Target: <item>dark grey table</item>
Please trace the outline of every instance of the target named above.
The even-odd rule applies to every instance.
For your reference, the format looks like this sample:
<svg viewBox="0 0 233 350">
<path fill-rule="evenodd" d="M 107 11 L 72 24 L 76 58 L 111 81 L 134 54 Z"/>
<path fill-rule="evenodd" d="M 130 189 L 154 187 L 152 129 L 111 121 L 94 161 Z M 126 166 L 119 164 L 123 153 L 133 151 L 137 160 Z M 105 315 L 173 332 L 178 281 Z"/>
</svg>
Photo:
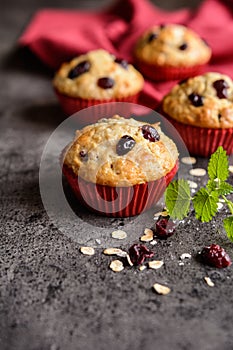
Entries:
<svg viewBox="0 0 233 350">
<path fill-rule="evenodd" d="M 204 266 L 195 258 L 197 253 L 204 245 L 214 242 L 221 244 L 233 257 L 232 245 L 219 230 L 222 213 L 212 223 L 202 224 L 196 221 L 193 214 L 178 227 L 176 235 L 165 241 L 159 241 L 153 248 L 157 258 L 166 261 L 159 271 L 147 270 L 142 272 L 128 267 L 118 274 L 111 271 L 108 266 L 112 258 L 102 255 L 103 246 L 120 244 L 112 239 L 110 233 L 119 227 L 128 233 L 127 241 L 120 243 L 125 250 L 142 235 L 143 229 L 153 224 L 153 211 L 149 211 L 138 218 L 110 219 L 95 216 L 80 207 L 80 232 L 86 229 L 87 236 L 94 236 L 101 230 L 101 243 L 92 257 L 83 256 L 79 251 L 80 244 L 60 231 L 51 221 L 43 207 L 39 191 L 38 177 L 41 154 L 48 138 L 64 118 L 51 87 L 52 73 L 31 54 L 15 47 L 17 39 L 33 13 L 40 7 L 93 8 L 108 4 L 107 0 L 60 1 L 8 0 L 1 4 L 0 19 L 1 36 L 0 51 L 1 55 L 0 124 L 0 194 L 1 209 L 0 224 L 0 350 L 77 350 L 81 349 L 162 350 L 216 350 L 233 349 L 232 330 L 233 309 L 232 268 L 220 270 Z M 155 282 L 166 284 L 173 290 L 168 296 L 157 295 L 151 288 Z M 189 3 L 185 1 L 167 0 L 160 5 L 166 8 L 175 8 Z M 189 253 L 193 256 L 180 265 L 181 253 Z M 212 289 L 204 281 L 205 276 L 211 277 L 215 285 Z M 197 166 L 206 166 L 207 160 L 199 158 Z"/>
</svg>

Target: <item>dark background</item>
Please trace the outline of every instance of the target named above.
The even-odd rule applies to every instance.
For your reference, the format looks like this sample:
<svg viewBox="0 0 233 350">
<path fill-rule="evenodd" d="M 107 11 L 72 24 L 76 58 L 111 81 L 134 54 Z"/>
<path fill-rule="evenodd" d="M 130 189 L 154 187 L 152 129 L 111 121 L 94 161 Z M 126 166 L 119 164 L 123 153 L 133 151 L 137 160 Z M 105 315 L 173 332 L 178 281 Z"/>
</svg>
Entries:
<svg viewBox="0 0 233 350">
<path fill-rule="evenodd" d="M 233 295 L 232 290 L 232 268 L 219 270 L 202 265 L 196 258 L 196 254 L 204 245 L 215 242 L 220 244 L 233 256 L 232 245 L 220 230 L 222 212 L 212 223 L 202 224 L 196 221 L 193 214 L 177 229 L 177 233 L 167 241 L 159 241 L 154 248 L 158 259 L 164 259 L 165 265 L 158 271 L 149 270 L 142 272 L 129 268 L 116 275 L 107 267 L 112 258 L 103 256 L 101 248 L 97 249 L 94 257 L 85 257 L 79 253 L 79 245 L 59 232 L 49 220 L 41 202 L 38 183 L 38 172 L 42 152 L 48 138 L 64 117 L 56 100 L 51 85 L 52 73 L 31 54 L 17 48 L 17 40 L 34 12 L 41 7 L 84 8 L 100 8 L 111 3 L 105 0 L 61 1 L 6 0 L 1 3 L 0 20 L 1 39 L 0 44 L 1 61 L 0 100 L 0 199 L 1 206 L 0 227 L 0 350 L 77 350 L 82 349 L 143 350 L 225 350 L 233 349 L 232 330 Z M 106 241 L 109 246 L 114 244 L 108 233 L 118 228 L 124 228 L 128 234 L 138 232 L 138 238 L 142 233 L 144 228 L 153 225 L 153 210 L 143 214 L 140 218 L 116 219 L 99 218 L 80 208 L 84 220 L 106 230 Z M 164 9 L 172 9 L 188 6 L 195 7 L 200 1 L 186 1 L 166 0 L 153 2 Z M 156 295 L 151 288 L 155 281 L 172 287 L 172 292 L 167 296 Z M 181 266 L 179 258 L 182 253 L 191 253 L 193 257 Z M 207 275 L 216 283 L 214 288 L 208 287 L 203 279 Z M 198 159 L 197 166 L 206 166 L 208 160 Z M 198 178 L 197 182 L 206 181 Z"/>
</svg>

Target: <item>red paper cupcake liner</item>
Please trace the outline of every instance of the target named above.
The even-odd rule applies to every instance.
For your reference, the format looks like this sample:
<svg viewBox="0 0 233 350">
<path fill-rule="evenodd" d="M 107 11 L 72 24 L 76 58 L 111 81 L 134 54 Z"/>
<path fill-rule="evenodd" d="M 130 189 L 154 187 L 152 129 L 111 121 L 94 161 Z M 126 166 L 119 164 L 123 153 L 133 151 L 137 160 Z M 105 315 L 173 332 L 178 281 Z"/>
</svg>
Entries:
<svg viewBox="0 0 233 350">
<path fill-rule="evenodd" d="M 180 80 L 184 79 L 201 74 L 203 73 L 205 65 L 197 65 L 188 67 L 178 67 L 168 66 L 162 67 L 157 65 L 151 64 L 146 63 L 139 60 L 137 60 L 137 66 L 139 70 L 143 75 L 151 80 L 158 81 Z"/>
<path fill-rule="evenodd" d="M 189 154 L 204 157 L 208 157 L 217 150 L 218 147 L 221 146 L 225 149 L 228 155 L 233 154 L 233 128 L 222 129 L 218 128 L 218 129 L 198 127 L 181 123 L 173 119 L 165 113 L 161 111 L 161 114 L 176 128 L 187 147 Z"/>
<path fill-rule="evenodd" d="M 90 210 L 99 214 L 111 217 L 128 217 L 137 215 L 150 208 L 160 200 L 167 186 L 174 177 L 178 169 L 178 161 L 171 171 L 164 177 L 158 180 L 142 184 L 135 185 L 130 187 L 113 187 L 95 184 L 86 181 L 81 178 L 76 176 L 70 168 L 65 165 L 63 165 L 62 171 L 77 198 Z"/>
<path fill-rule="evenodd" d="M 67 115 L 71 115 L 79 111 L 92 106 L 100 105 L 94 112 L 94 114 L 90 113 L 80 114 L 80 124 L 86 124 L 93 123 L 97 121 L 101 118 L 106 117 L 113 116 L 113 113 L 116 113 L 114 105 L 111 106 L 110 102 L 120 102 L 137 103 L 138 101 L 139 93 L 134 95 L 123 98 L 119 98 L 104 100 L 88 99 L 76 98 L 67 96 L 61 93 L 55 88 L 55 92 L 57 96 L 63 110 Z M 123 105 L 120 109 L 120 113 L 124 113 L 124 108 Z M 127 110 L 128 112 L 129 107 L 125 107 Z"/>
</svg>

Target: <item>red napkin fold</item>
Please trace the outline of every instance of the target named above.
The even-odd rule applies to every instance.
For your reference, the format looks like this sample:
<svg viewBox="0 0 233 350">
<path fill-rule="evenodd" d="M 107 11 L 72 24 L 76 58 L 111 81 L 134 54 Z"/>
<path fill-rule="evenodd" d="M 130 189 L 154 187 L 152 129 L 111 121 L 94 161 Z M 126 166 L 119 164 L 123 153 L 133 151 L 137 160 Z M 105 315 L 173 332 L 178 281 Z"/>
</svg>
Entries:
<svg viewBox="0 0 233 350">
<path fill-rule="evenodd" d="M 29 25 L 19 40 L 20 45 L 27 46 L 46 64 L 56 70 L 62 62 L 67 61 L 80 54 L 94 49 L 103 48 L 119 57 L 124 58 L 133 63 L 133 57 L 132 53 L 135 42 L 140 34 L 146 29 L 154 24 L 169 23 L 178 23 L 186 25 L 196 31 L 199 35 L 207 40 L 213 51 L 213 55 L 210 64 L 206 67 L 206 71 L 216 71 L 227 74 L 233 78 L 233 0 L 205 0 L 196 11 L 185 9 L 170 12 L 159 9 L 147 0 L 121 0 L 113 6 L 100 12 L 72 10 L 44 9 L 37 12 Z M 162 83 L 157 83 L 147 80 L 139 103 L 155 108 L 164 95 L 175 83 L 174 81 Z"/>
</svg>

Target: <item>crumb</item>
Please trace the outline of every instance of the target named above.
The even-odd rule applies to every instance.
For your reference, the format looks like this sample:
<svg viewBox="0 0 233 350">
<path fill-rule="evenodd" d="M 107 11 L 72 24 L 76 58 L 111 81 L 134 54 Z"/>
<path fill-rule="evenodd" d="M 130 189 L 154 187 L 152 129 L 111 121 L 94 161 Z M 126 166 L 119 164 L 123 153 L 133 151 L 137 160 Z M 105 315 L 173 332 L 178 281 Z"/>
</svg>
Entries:
<svg viewBox="0 0 233 350">
<path fill-rule="evenodd" d="M 172 290 L 168 287 L 157 283 L 156 282 L 153 286 L 154 289 L 158 294 L 165 295 L 169 294 L 171 291 Z"/>
<path fill-rule="evenodd" d="M 94 249 L 95 248 L 82 246 L 81 248 L 80 246 L 80 250 L 82 254 L 92 256 L 90 255 L 94 255 L 95 252 Z"/>
<path fill-rule="evenodd" d="M 163 261 L 158 261 L 160 260 L 156 261 L 158 260 L 152 260 L 154 261 L 149 261 L 148 264 L 149 268 L 153 269 L 157 269 L 161 268 L 164 263 Z"/>
<path fill-rule="evenodd" d="M 109 266 L 110 267 L 112 271 L 117 272 L 119 272 L 123 270 L 124 268 L 123 263 L 119 260 L 115 260 L 111 262 Z"/>
<path fill-rule="evenodd" d="M 188 165 L 191 165 L 196 163 L 196 158 L 192 157 L 183 157 L 182 159 L 181 157 L 181 162 Z"/>
<path fill-rule="evenodd" d="M 206 282 L 208 286 L 213 287 L 214 285 L 214 284 L 210 278 L 208 277 L 204 277 L 204 279 Z"/>
<path fill-rule="evenodd" d="M 189 171 L 190 175 L 197 176 L 197 177 L 201 176 L 205 176 L 206 174 L 206 170 L 202 168 L 194 168 L 196 169 L 192 169 Z"/>
<path fill-rule="evenodd" d="M 113 231 L 111 234 L 112 238 L 121 240 L 126 238 L 127 237 L 127 233 L 125 231 L 121 230 L 115 230 L 117 231 Z"/>
</svg>

